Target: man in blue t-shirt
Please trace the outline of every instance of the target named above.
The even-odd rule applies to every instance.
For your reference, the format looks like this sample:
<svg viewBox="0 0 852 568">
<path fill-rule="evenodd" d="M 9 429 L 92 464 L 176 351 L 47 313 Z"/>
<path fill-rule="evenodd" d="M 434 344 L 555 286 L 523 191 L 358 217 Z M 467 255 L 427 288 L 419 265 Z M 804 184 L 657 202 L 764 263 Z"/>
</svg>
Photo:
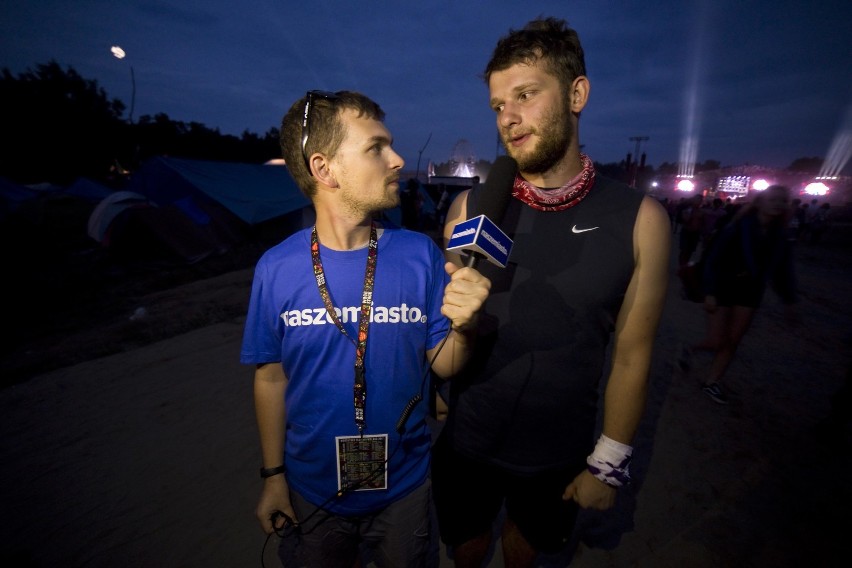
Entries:
<svg viewBox="0 0 852 568">
<path fill-rule="evenodd" d="M 490 282 L 475 270 L 444 263 L 442 253 L 428 236 L 374 221 L 375 213 L 399 205 L 399 174 L 404 160 L 395 152 L 379 106 L 364 95 L 346 91 L 332 93 L 313 91 L 294 103 L 281 122 L 281 149 L 291 175 L 315 206 L 316 225 L 296 233 L 265 253 L 256 266 L 240 361 L 256 365 L 254 391 L 262 453 L 264 485 L 256 512 L 264 532 L 296 527 L 304 560 L 311 566 L 353 566 L 361 543 L 374 548 L 374 560 L 381 566 L 423 566 L 429 554 L 430 433 L 425 420 L 429 405 L 417 403 L 429 393 L 430 370 L 447 379 L 465 363 L 479 310 L 488 294 Z"/>
</svg>

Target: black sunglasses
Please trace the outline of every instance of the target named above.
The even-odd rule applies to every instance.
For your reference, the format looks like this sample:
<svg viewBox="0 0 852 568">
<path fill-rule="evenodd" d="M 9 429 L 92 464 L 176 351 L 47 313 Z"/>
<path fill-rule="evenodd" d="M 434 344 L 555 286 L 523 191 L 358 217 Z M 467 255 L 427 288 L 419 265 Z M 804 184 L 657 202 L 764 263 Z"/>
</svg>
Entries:
<svg viewBox="0 0 852 568">
<path fill-rule="evenodd" d="M 315 98 L 318 98 L 330 101 L 337 101 L 340 97 L 335 93 L 326 91 L 314 90 L 306 92 L 306 100 L 303 115 L 302 127 L 301 146 L 303 156 L 308 173 L 312 175 L 308 157 L 306 149 L 306 145 L 309 137 L 311 112 Z"/>
</svg>

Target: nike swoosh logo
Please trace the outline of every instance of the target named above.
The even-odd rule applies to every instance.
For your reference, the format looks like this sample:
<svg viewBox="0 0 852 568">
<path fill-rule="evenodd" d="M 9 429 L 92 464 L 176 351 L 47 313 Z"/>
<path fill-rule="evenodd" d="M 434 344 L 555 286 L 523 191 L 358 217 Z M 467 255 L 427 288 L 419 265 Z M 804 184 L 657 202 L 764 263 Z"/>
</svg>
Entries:
<svg viewBox="0 0 852 568">
<path fill-rule="evenodd" d="M 585 232 L 594 230 L 599 228 L 600 227 L 595 227 L 583 229 L 578 229 L 575 224 L 572 229 L 572 232 L 576 234 L 583 233 Z"/>
</svg>

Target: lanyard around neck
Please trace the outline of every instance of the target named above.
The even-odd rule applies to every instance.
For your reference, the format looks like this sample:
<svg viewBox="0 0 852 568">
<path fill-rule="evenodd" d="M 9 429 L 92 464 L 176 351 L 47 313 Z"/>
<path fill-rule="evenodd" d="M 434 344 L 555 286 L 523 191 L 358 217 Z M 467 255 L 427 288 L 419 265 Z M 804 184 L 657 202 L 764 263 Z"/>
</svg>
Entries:
<svg viewBox="0 0 852 568">
<path fill-rule="evenodd" d="M 371 221 L 371 226 L 365 275 L 358 329 L 358 340 L 356 341 L 346 332 L 335 310 L 327 284 L 319 252 L 319 243 L 316 226 L 313 227 L 311 238 L 311 250 L 314 272 L 319 292 L 329 316 L 338 329 L 356 346 L 354 393 L 355 422 L 362 436 L 366 426 L 365 417 L 366 389 L 366 378 L 364 362 L 372 302 L 372 295 L 374 286 L 378 244 L 376 224 Z"/>
</svg>

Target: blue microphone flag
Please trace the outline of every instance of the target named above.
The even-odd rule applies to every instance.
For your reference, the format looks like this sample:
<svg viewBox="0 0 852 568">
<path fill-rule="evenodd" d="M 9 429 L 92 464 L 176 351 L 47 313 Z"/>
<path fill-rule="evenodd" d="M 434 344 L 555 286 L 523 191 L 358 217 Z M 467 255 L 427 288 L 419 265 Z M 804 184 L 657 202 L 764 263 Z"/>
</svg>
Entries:
<svg viewBox="0 0 852 568">
<path fill-rule="evenodd" d="M 494 264 L 502 268 L 506 268 L 513 243 L 511 239 L 495 224 L 486 215 L 480 215 L 456 224 L 446 247 L 448 251 L 463 252 L 469 254 L 478 253 Z"/>
</svg>

